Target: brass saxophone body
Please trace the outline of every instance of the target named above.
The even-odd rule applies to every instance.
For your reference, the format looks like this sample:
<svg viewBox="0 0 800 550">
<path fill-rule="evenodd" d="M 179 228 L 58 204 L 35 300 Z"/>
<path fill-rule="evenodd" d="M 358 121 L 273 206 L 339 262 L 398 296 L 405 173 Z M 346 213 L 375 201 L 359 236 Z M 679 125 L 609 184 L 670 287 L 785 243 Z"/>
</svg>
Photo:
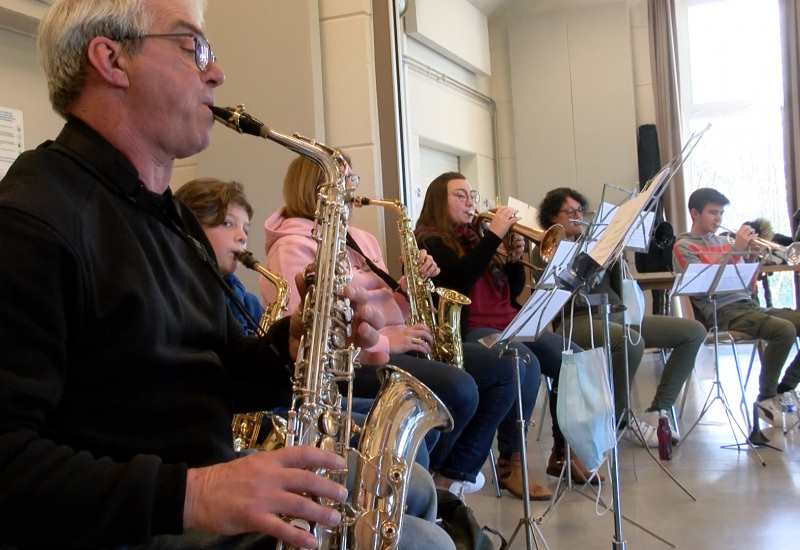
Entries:
<svg viewBox="0 0 800 550">
<path fill-rule="evenodd" d="M 273 426 L 272 431 L 260 448 L 267 450 L 278 445 L 277 441 L 285 435 L 285 420 L 266 411 L 255 411 L 247 413 L 238 413 L 233 416 L 232 424 L 233 448 L 238 453 L 245 449 L 256 448 L 260 431 L 264 417 L 271 417 Z M 251 252 L 245 250 L 237 255 L 237 259 L 246 267 L 257 272 L 266 278 L 276 289 L 276 299 L 266 307 L 258 323 L 258 331 L 259 335 L 265 335 L 273 323 L 283 317 L 287 309 L 291 290 L 289 284 L 280 274 L 265 267 L 256 260 Z"/>
<path fill-rule="evenodd" d="M 401 252 L 405 272 L 410 313 L 407 321 L 408 325 L 425 324 L 430 330 L 434 341 L 431 347 L 430 359 L 450 364 L 459 368 L 464 368 L 463 348 L 460 327 L 460 318 L 462 306 L 471 304 L 471 300 L 462 294 L 450 289 L 442 288 L 435 288 L 432 281 L 422 276 L 418 262 L 419 251 L 410 219 L 403 204 L 396 200 L 375 199 L 363 197 L 354 197 L 355 206 L 376 205 L 392 209 L 397 213 Z M 435 307 L 433 299 L 433 291 L 439 295 L 439 308 Z"/>
<path fill-rule="evenodd" d="M 241 105 L 235 109 L 211 107 L 216 119 L 233 129 L 275 141 L 313 161 L 322 168 L 327 180 L 318 189 L 313 237 L 317 242 L 316 262 L 305 269 L 309 285 L 302 307 L 302 334 L 293 377 L 293 394 L 286 424 L 286 446 L 311 445 L 338 453 L 347 459 L 352 453 L 356 459 L 356 475 L 350 503 L 318 502 L 337 508 L 343 521 L 334 529 L 317 524 L 308 526 L 318 539 L 317 549 L 394 549 L 398 544 L 412 463 L 424 435 L 434 427 L 452 428 L 452 418 L 443 403 L 426 387 L 402 370 L 390 368 L 363 428 L 357 451 L 350 447 L 350 430 L 353 372 L 359 365 L 357 357 L 360 350 L 346 343 L 354 314 L 343 291 L 352 277 L 345 246 L 351 196 L 345 185 L 346 162 L 339 152 L 313 140 L 297 135 L 289 136 L 275 132 L 245 112 Z M 342 484 L 347 481 L 347 469 L 340 471 L 319 470 L 316 472 Z M 346 385 L 345 396 L 340 393 L 338 383 Z M 278 549 L 290 547 L 279 540 Z"/>
<path fill-rule="evenodd" d="M 237 255 L 237 259 L 246 267 L 257 272 L 261 275 L 275 287 L 276 291 L 276 299 L 266 307 L 259 321 L 259 328 L 262 333 L 266 334 L 272 324 L 283 317 L 288 308 L 288 304 L 290 297 L 291 289 L 287 281 L 278 273 L 265 267 L 255 259 L 251 252 L 245 250 Z"/>
</svg>

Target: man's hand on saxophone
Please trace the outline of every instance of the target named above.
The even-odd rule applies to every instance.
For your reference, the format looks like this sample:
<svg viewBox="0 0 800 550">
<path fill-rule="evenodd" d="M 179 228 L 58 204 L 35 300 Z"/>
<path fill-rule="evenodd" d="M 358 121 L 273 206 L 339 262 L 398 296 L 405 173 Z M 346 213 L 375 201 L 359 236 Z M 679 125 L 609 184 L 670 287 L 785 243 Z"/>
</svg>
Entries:
<svg viewBox="0 0 800 550">
<path fill-rule="evenodd" d="M 197 529 L 208 532 L 232 535 L 247 532 L 265 533 L 299 548 L 315 548 L 318 542 L 313 534 L 287 523 L 281 516 L 288 516 L 333 527 L 340 522 L 340 515 L 334 508 L 322 505 L 303 495 L 314 495 L 342 502 L 348 497 L 345 487 L 311 471 L 319 468 L 340 469 L 345 466 L 344 458 L 335 453 L 321 450 L 311 446 L 283 447 L 272 452 L 256 452 L 236 460 L 203 468 L 188 469 L 183 521 L 183 529 Z"/>
<path fill-rule="evenodd" d="M 362 348 L 361 359 L 370 364 L 384 364 L 388 362 L 388 354 L 380 352 L 369 352 L 365 350 L 376 345 L 379 337 L 378 331 L 384 326 L 385 322 L 383 315 L 373 308 L 366 306 L 367 300 L 367 293 L 363 288 L 352 285 L 347 285 L 344 290 L 345 297 L 350 300 L 354 313 L 353 325 L 355 329 L 349 340 L 354 346 Z M 300 305 L 291 315 L 289 349 L 292 358 L 296 359 L 299 347 L 300 337 L 303 333 L 301 317 L 302 313 L 302 298 Z M 307 286 L 301 274 L 296 274 L 295 281 L 300 296 L 304 297 L 307 290 Z"/>
</svg>

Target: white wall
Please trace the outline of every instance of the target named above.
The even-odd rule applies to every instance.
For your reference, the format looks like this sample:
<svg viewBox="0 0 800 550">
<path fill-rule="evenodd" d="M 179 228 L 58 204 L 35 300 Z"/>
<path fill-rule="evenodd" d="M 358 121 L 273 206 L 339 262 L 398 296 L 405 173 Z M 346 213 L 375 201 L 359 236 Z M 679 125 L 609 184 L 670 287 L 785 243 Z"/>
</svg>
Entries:
<svg viewBox="0 0 800 550">
<path fill-rule="evenodd" d="M 489 56 L 488 41 L 488 25 L 485 19 L 475 17 L 475 9 L 465 0 L 451 0 L 436 9 L 420 0 L 409 3 L 409 12 L 416 14 L 412 24 L 407 23 L 415 32 L 404 41 L 404 55 L 411 60 L 405 64 L 405 76 L 408 112 L 408 129 L 411 145 L 411 213 L 415 216 L 420 210 L 429 181 L 420 181 L 419 158 L 419 146 L 425 146 L 457 155 L 461 158 L 461 171 L 481 194 L 487 207 L 493 207 L 496 190 L 493 132 L 493 114 L 491 102 L 483 101 L 480 96 L 489 96 L 489 79 L 480 60 Z M 420 36 L 427 29 L 435 29 L 434 35 L 427 40 Z M 459 20 L 468 20 L 471 24 L 460 27 L 452 23 Z M 449 53 L 442 50 L 448 44 L 452 44 L 454 51 Z M 486 51 L 476 52 L 472 51 L 478 44 Z M 436 40 L 435 50 L 427 45 Z M 453 82 L 458 86 L 450 86 L 445 81 Z"/>
<path fill-rule="evenodd" d="M 216 90 L 216 105 L 232 107 L 242 102 L 249 113 L 276 131 L 285 134 L 298 133 L 325 141 L 325 128 L 322 113 L 322 98 L 318 9 L 316 0 L 270 0 L 266 2 L 253 2 L 246 0 L 209 0 L 206 16 L 206 32 L 219 63 L 226 75 L 226 82 Z M 240 135 L 218 123 L 212 131 L 211 146 L 197 156 L 180 162 L 171 182 L 174 189 L 194 177 L 214 177 L 241 181 L 254 210 L 248 247 L 257 259 L 264 260 L 264 220 L 283 204 L 282 185 L 286 168 L 296 154 L 276 143 L 248 135 Z M 258 274 L 240 267 L 237 273 L 250 291 L 258 293 Z"/>
<path fill-rule="evenodd" d="M 548 189 L 562 185 L 577 187 L 588 196 L 593 204 L 600 198 L 603 182 L 632 188 L 638 178 L 635 144 L 637 126 L 655 121 L 650 72 L 646 0 L 580 0 L 516 0 L 503 8 L 490 21 L 490 42 L 492 61 L 491 95 L 497 102 L 499 134 L 500 177 L 503 189 L 536 206 Z M 517 58 L 538 56 L 538 74 L 519 66 L 531 60 L 523 58 L 517 65 L 512 63 L 512 40 L 516 40 Z M 591 41 L 582 43 L 579 36 L 569 40 L 567 20 Z M 619 19 L 626 16 L 628 29 L 619 28 Z M 576 115 L 584 120 L 577 129 L 572 128 Z M 610 80 L 607 72 L 594 72 L 594 66 L 615 73 Z M 619 137 L 609 133 L 610 125 L 617 130 Z M 617 30 L 610 33 L 610 16 Z M 608 102 L 608 94 L 614 94 L 613 106 Z M 609 108 L 615 109 L 616 116 L 609 117 Z M 524 47 L 535 48 L 525 53 Z"/>
<path fill-rule="evenodd" d="M 23 111 L 25 149 L 33 149 L 44 141 L 55 137 L 63 124 L 63 120 L 52 111 L 48 97 L 45 78 L 38 64 L 35 48 L 35 38 L 0 28 L 0 72 L 3 76 L 0 82 L 0 106 Z"/>
</svg>

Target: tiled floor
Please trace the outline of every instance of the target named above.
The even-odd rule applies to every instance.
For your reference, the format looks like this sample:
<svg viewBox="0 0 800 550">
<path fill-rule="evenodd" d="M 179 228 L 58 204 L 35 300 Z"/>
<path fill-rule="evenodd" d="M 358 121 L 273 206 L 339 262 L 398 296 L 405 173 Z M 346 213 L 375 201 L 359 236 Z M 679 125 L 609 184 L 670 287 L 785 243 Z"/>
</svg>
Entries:
<svg viewBox="0 0 800 550">
<path fill-rule="evenodd" d="M 697 500 L 693 500 L 659 468 L 656 449 L 654 461 L 645 449 L 623 442 L 618 445 L 619 484 L 621 496 L 621 539 L 629 549 L 682 549 L 697 550 L 729 548 L 781 550 L 800 548 L 800 430 L 796 428 L 785 436 L 779 428 L 764 427 L 763 432 L 781 451 L 765 448 L 757 449 L 767 466 L 762 465 L 753 451 L 724 449 L 720 446 L 735 442 L 721 402 L 717 399 L 685 442 L 674 448 L 672 461 L 663 463 L 672 474 Z M 616 531 L 613 511 L 598 517 L 593 501 L 580 495 L 581 485 L 566 493 L 540 526 L 546 546 L 554 550 L 612 549 L 622 547 L 614 544 Z M 509 539 L 524 515 L 523 503 L 506 492 L 496 498 L 488 461 L 483 470 L 488 482 L 480 492 L 466 496 L 467 504 L 472 507 L 479 522 L 497 529 Z M 679 424 L 684 434 L 698 417 L 712 384 L 710 379 L 697 380 L 712 372 L 701 368 L 713 355 L 710 350 L 701 350 L 694 377 L 690 380 L 685 414 Z M 555 490 L 557 480 L 544 473 L 551 446 L 550 419 L 546 416 L 541 441 L 535 441 L 539 427 L 530 429 L 527 447 L 530 472 L 537 481 Z M 662 367 L 657 354 L 647 353 L 643 361 L 633 387 L 633 411 L 639 414 L 652 398 Z M 740 397 L 729 350 L 721 359 L 722 386 L 731 403 L 738 422 L 743 422 L 737 407 Z M 532 516 L 539 517 L 546 513 L 549 502 L 531 502 Z M 526 549 L 525 528 L 519 531 L 510 549 Z M 606 503 L 611 503 L 611 485 L 608 480 L 602 485 L 601 496 Z M 757 379 L 748 386 L 748 397 L 751 402 L 757 392 Z M 543 399 L 541 394 L 533 418 L 538 421 Z M 546 548 L 540 540 L 538 548 Z"/>
</svg>

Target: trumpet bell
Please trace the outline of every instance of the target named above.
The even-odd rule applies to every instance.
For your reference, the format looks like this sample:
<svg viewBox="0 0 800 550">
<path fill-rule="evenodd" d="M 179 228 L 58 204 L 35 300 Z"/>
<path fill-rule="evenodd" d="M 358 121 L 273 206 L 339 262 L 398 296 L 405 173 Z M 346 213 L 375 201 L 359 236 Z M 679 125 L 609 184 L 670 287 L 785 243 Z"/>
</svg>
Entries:
<svg viewBox="0 0 800 550">
<path fill-rule="evenodd" d="M 653 242 L 658 249 L 667 249 L 672 247 L 676 240 L 673 227 L 669 222 L 664 221 L 659 224 L 654 231 Z"/>
<path fill-rule="evenodd" d="M 549 263 L 552 259 L 559 244 L 566 236 L 566 230 L 561 224 L 555 224 L 548 229 L 541 238 L 541 242 L 539 243 L 540 251 L 540 256 L 545 263 Z"/>
<path fill-rule="evenodd" d="M 794 266 L 800 264 L 800 242 L 794 242 L 786 248 L 786 259 L 787 265 Z"/>
</svg>

